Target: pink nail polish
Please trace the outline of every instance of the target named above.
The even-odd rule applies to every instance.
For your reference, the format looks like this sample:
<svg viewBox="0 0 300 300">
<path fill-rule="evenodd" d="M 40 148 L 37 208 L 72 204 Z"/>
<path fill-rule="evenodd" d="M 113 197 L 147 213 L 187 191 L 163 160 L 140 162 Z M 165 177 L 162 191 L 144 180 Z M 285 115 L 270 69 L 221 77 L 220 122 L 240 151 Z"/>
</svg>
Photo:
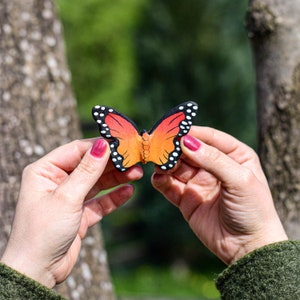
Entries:
<svg viewBox="0 0 300 300">
<path fill-rule="evenodd" d="M 184 146 L 188 148 L 190 150 L 195 151 L 199 149 L 201 145 L 201 144 L 198 140 L 193 137 L 189 135 L 187 135 L 182 138 L 184 139 L 183 142 Z"/>
<path fill-rule="evenodd" d="M 105 154 L 107 146 L 106 142 L 102 139 L 97 139 L 93 145 L 93 146 L 91 150 L 91 155 L 95 156 L 93 157 L 101 158 Z"/>
</svg>

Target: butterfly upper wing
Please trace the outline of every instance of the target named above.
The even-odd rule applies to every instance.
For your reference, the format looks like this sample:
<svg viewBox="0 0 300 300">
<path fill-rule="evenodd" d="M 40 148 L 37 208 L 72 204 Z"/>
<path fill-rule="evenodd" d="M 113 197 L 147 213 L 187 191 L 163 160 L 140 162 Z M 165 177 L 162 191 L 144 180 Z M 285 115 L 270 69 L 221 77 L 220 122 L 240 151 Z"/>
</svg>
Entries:
<svg viewBox="0 0 300 300">
<path fill-rule="evenodd" d="M 159 120 L 153 127 L 149 133 L 150 137 L 149 136 L 151 146 L 150 153 L 148 160 L 153 162 L 158 165 L 159 165 L 162 170 L 167 170 L 173 168 L 177 162 L 182 152 L 180 147 L 180 143 L 179 139 L 188 133 L 192 124 L 193 120 L 196 115 L 198 108 L 197 103 L 191 101 L 189 102 L 185 102 L 177 106 L 170 111 Z"/>
<path fill-rule="evenodd" d="M 109 143 L 111 152 L 111 158 L 116 168 L 123 171 L 141 161 L 141 149 L 142 145 L 141 141 L 141 137 L 138 132 L 135 124 L 128 118 L 114 109 L 104 106 L 100 106 L 98 105 L 93 108 L 92 113 L 93 116 L 98 125 L 100 133 Z"/>
</svg>

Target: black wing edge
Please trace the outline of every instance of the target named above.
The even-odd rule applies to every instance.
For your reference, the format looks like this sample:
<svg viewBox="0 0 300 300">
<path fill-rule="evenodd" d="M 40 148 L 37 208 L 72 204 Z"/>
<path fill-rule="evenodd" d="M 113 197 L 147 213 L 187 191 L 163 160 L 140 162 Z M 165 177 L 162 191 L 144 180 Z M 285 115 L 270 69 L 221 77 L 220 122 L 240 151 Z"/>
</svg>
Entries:
<svg viewBox="0 0 300 300">
<path fill-rule="evenodd" d="M 187 101 L 180 104 L 175 107 L 174 107 L 165 114 L 156 122 L 148 133 L 151 134 L 159 125 L 162 121 L 171 115 L 175 113 L 180 111 L 179 107 L 180 108 L 182 106 L 186 107 L 189 106 L 193 107 L 197 107 L 197 109 L 194 109 L 194 112 L 197 113 L 198 108 L 198 104 L 196 102 L 192 101 Z M 191 121 L 193 121 L 194 117 L 192 117 Z"/>
</svg>

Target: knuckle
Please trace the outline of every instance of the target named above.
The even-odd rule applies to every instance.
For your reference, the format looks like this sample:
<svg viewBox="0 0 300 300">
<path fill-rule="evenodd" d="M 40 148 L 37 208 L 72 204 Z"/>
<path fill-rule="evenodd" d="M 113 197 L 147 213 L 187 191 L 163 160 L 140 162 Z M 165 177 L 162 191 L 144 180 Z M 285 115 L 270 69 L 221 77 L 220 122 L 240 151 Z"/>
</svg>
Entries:
<svg viewBox="0 0 300 300">
<path fill-rule="evenodd" d="M 32 174 L 33 174 L 36 167 L 36 162 L 32 163 L 31 163 L 25 166 L 22 172 L 22 178 L 24 178 L 28 177 Z"/>
<path fill-rule="evenodd" d="M 260 164 L 260 159 L 257 153 L 252 149 L 251 148 L 252 152 L 252 155 L 253 159 L 256 164 Z"/>
<path fill-rule="evenodd" d="M 256 181 L 256 177 L 253 172 L 249 169 L 244 169 L 243 173 L 239 175 L 241 176 L 239 178 L 240 185 L 249 186 L 254 185 L 252 184 Z"/>
<path fill-rule="evenodd" d="M 22 176 L 26 176 L 27 174 L 31 173 L 32 167 L 33 169 L 33 164 L 28 164 L 30 165 L 26 165 L 23 170 L 22 172 Z"/>
<path fill-rule="evenodd" d="M 73 148 L 74 149 L 78 152 L 80 152 L 80 146 L 81 146 L 83 142 L 81 140 L 77 139 L 75 141 L 74 139 L 71 143 L 70 141 L 70 144 Z"/>
<path fill-rule="evenodd" d="M 216 162 L 220 160 L 221 159 L 221 155 L 222 155 L 220 151 L 214 148 L 211 148 L 207 155 L 207 158 L 212 162 Z"/>
<path fill-rule="evenodd" d="M 249 147 L 246 148 L 248 156 L 255 160 L 259 160 L 259 158 L 257 154 L 254 150 L 255 149 L 253 149 Z"/>
<path fill-rule="evenodd" d="M 72 191 L 68 191 L 65 189 L 61 188 L 57 188 L 54 192 L 54 199 L 57 199 L 60 203 L 60 201 L 67 202 L 71 201 L 74 197 L 74 195 L 70 192 Z"/>
<path fill-rule="evenodd" d="M 89 147 L 91 147 L 92 143 L 90 141 L 77 139 L 75 140 L 74 140 L 68 144 L 72 150 L 72 153 L 77 157 L 81 157 L 81 159 Z"/>
<path fill-rule="evenodd" d="M 89 175 L 94 173 L 97 169 L 95 165 L 91 162 L 89 162 L 84 159 L 83 159 L 77 167 L 77 171 L 84 174 Z"/>
</svg>

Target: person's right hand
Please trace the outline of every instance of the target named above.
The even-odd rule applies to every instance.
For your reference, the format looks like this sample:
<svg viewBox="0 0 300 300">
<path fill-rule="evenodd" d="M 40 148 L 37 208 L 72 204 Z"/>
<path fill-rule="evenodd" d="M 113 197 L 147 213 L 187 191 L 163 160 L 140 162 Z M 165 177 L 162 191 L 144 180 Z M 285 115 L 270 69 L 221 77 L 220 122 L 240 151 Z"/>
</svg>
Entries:
<svg viewBox="0 0 300 300">
<path fill-rule="evenodd" d="M 172 203 L 178 207 L 194 232 L 202 242 L 226 264 L 230 264 L 256 248 L 275 242 L 288 239 L 286 235 L 273 204 L 271 193 L 257 155 L 251 148 L 229 135 L 211 128 L 193 126 L 189 134 L 181 139 L 181 146 L 183 153 L 182 158 L 175 169 L 164 172 L 157 168 L 152 178 L 152 184 L 159 191 Z"/>
</svg>

